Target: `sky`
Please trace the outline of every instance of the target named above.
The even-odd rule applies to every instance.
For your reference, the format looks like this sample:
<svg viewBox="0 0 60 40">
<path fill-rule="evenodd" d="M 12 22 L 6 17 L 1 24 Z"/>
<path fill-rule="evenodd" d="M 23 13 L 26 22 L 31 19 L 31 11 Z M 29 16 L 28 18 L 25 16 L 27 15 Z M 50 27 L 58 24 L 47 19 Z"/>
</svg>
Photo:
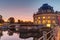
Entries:
<svg viewBox="0 0 60 40">
<path fill-rule="evenodd" d="M 14 17 L 16 21 L 19 19 L 25 21 L 33 21 L 33 14 L 37 12 L 38 11 L 38 7 L 39 9 L 43 4 L 47 3 L 52 6 L 55 11 L 60 11 L 60 0 L 0 0 L 0 15 L 2 15 L 4 20 L 6 20 L 4 21 L 8 20 L 9 17 Z"/>
</svg>

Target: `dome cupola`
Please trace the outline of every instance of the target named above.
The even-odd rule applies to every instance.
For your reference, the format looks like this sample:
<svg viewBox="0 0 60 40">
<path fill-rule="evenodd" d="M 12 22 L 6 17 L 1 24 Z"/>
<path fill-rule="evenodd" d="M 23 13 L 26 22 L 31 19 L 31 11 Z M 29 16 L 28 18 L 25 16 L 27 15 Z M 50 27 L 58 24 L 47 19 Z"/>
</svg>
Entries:
<svg viewBox="0 0 60 40">
<path fill-rule="evenodd" d="M 43 4 L 38 10 L 38 12 L 42 13 L 45 12 L 54 12 L 53 7 L 51 7 L 51 6 L 47 4 Z"/>
</svg>

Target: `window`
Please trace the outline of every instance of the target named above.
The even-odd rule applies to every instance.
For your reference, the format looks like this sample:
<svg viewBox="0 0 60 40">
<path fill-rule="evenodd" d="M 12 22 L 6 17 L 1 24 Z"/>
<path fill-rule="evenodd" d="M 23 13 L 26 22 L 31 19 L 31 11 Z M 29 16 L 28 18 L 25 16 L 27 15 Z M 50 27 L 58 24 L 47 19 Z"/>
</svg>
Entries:
<svg viewBox="0 0 60 40">
<path fill-rule="evenodd" d="M 34 19 L 37 20 L 37 18 Z"/>
<path fill-rule="evenodd" d="M 41 21 L 39 19 L 38 24 L 41 24 Z"/>
<path fill-rule="evenodd" d="M 48 20 L 48 23 L 51 23 L 51 20 Z"/>
<path fill-rule="evenodd" d="M 52 11 L 48 9 L 47 12 L 51 12 Z"/>
<path fill-rule="evenodd" d="M 40 17 L 37 18 L 40 19 Z"/>
<path fill-rule="evenodd" d="M 43 20 L 42 23 L 45 24 L 46 22 L 46 20 Z"/>
<path fill-rule="evenodd" d="M 44 19 L 45 19 L 44 15 L 43 18 Z"/>
<path fill-rule="evenodd" d="M 45 25 L 48 27 L 49 27 L 52 25 L 50 24 Z"/>
<path fill-rule="evenodd" d="M 37 24 L 37 21 L 34 22 Z"/>
<path fill-rule="evenodd" d="M 50 16 L 48 16 L 48 19 L 50 19 Z"/>
<path fill-rule="evenodd" d="M 55 23 L 56 23 L 54 19 L 52 22 Z"/>
</svg>

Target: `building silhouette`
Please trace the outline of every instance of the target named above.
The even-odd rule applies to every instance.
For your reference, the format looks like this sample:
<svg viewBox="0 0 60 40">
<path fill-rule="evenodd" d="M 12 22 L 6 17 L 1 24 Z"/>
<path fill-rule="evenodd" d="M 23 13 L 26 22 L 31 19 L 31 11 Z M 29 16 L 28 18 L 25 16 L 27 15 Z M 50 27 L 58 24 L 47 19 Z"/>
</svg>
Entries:
<svg viewBox="0 0 60 40">
<path fill-rule="evenodd" d="M 0 15 L 0 23 L 5 23 L 4 22 L 2 15 Z M 0 24 L 1 25 L 3 24 Z"/>
</svg>

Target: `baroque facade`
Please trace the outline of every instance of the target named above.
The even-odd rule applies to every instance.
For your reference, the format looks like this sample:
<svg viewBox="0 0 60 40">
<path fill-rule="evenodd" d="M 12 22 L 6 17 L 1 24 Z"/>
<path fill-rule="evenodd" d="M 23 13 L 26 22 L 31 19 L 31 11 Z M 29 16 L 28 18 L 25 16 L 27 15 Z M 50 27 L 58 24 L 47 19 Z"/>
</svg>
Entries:
<svg viewBox="0 0 60 40">
<path fill-rule="evenodd" d="M 49 27 L 54 25 L 59 24 L 58 21 L 58 16 L 60 15 L 59 12 L 56 11 L 55 13 L 52 6 L 51 8 L 51 6 L 47 4 L 43 4 L 38 10 L 38 12 L 33 15 L 33 18 L 34 24 L 43 25 Z"/>
</svg>

